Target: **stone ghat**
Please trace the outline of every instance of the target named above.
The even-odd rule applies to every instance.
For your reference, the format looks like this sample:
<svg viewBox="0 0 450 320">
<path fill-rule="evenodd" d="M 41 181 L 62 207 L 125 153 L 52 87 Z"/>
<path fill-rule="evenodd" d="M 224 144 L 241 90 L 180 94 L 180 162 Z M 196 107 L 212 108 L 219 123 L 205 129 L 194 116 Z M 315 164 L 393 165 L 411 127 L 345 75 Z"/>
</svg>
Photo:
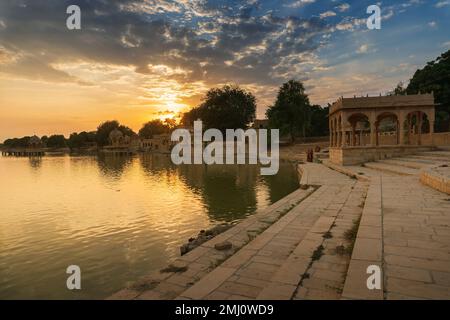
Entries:
<svg viewBox="0 0 450 320">
<path fill-rule="evenodd" d="M 114 300 L 127 299 L 174 299 L 187 289 L 238 251 L 248 243 L 282 217 L 300 202 L 305 199 L 314 192 L 315 188 L 311 187 L 306 189 L 298 189 L 265 209 L 247 218 L 224 232 L 201 244 L 172 262 L 169 266 L 159 271 L 156 271 L 114 294 L 108 298 Z"/>
</svg>

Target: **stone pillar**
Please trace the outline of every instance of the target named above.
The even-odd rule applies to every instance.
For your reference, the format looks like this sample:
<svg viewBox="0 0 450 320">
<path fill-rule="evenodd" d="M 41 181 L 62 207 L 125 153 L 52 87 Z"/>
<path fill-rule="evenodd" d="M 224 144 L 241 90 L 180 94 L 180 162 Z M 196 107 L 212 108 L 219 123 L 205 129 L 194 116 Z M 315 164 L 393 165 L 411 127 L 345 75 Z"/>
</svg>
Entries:
<svg viewBox="0 0 450 320">
<path fill-rule="evenodd" d="M 370 143 L 373 147 L 377 145 L 377 130 L 375 122 L 370 122 Z"/>
<path fill-rule="evenodd" d="M 433 120 L 429 120 L 429 137 L 430 135 L 429 140 L 431 145 L 435 144 L 433 142 L 434 126 L 435 121 Z"/>
<path fill-rule="evenodd" d="M 421 141 L 422 125 L 422 114 L 419 110 L 418 115 L 418 126 L 417 130 L 418 134 L 418 145 L 421 145 Z"/>
<path fill-rule="evenodd" d="M 405 141 L 404 122 L 405 121 L 404 116 L 403 114 L 400 114 L 398 121 L 399 121 L 398 128 L 398 140 L 400 145 L 404 145 L 405 143 Z"/>
<path fill-rule="evenodd" d="M 352 125 L 351 140 L 351 146 L 355 146 L 356 144 L 356 138 L 355 129 L 355 125 Z"/>
</svg>

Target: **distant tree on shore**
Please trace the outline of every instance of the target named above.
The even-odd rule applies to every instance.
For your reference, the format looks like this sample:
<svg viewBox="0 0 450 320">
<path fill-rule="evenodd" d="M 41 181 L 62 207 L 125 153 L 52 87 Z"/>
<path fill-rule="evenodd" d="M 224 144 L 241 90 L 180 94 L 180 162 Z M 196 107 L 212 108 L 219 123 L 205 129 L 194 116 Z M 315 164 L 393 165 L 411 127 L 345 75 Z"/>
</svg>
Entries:
<svg viewBox="0 0 450 320">
<path fill-rule="evenodd" d="M 98 126 L 96 134 L 96 140 L 99 147 L 105 146 L 109 144 L 109 136 L 110 132 L 116 129 L 120 130 L 123 134 L 131 137 L 136 135 L 136 134 L 133 130 L 126 126 L 122 125 L 116 120 L 111 120 L 113 121 L 108 121 L 104 122 Z"/>
<path fill-rule="evenodd" d="M 164 123 L 159 119 L 155 119 L 148 122 L 144 124 L 142 128 L 140 129 L 138 135 L 142 138 L 147 139 L 151 138 L 155 135 L 161 134 L 164 133 L 169 132 L 170 128 L 168 124 Z"/>
<path fill-rule="evenodd" d="M 71 149 L 84 147 L 85 146 L 96 142 L 96 132 L 90 132 L 82 131 L 84 132 L 77 133 L 75 132 L 71 134 L 67 140 L 67 144 Z"/>
<path fill-rule="evenodd" d="M 52 136 L 48 137 L 47 143 L 47 147 L 52 148 L 63 148 L 67 147 L 66 142 L 64 135 L 50 135 Z"/>
<path fill-rule="evenodd" d="M 247 128 L 250 123 L 254 121 L 256 110 L 256 99 L 253 94 L 236 86 L 225 85 L 221 88 L 214 88 L 209 90 L 206 94 L 201 104 L 184 115 L 181 121 L 183 125 L 191 125 L 196 120 L 201 118 L 204 128 L 217 128 L 223 132 L 227 129 Z"/>
<path fill-rule="evenodd" d="M 294 142 L 296 136 L 299 134 L 306 138 L 307 131 L 311 124 L 311 115 L 312 111 L 308 96 L 306 95 L 304 87 L 300 81 L 290 80 L 282 85 L 279 90 L 276 100 L 273 106 L 270 106 L 266 112 L 270 127 L 280 129 L 280 134 L 285 134 L 290 136 L 292 142 Z"/>
<path fill-rule="evenodd" d="M 4 142 L 4 146 L 10 148 L 24 148 L 29 146 L 29 144 L 30 136 L 24 136 L 26 137 L 18 138 L 14 138 L 6 139 Z"/>
</svg>

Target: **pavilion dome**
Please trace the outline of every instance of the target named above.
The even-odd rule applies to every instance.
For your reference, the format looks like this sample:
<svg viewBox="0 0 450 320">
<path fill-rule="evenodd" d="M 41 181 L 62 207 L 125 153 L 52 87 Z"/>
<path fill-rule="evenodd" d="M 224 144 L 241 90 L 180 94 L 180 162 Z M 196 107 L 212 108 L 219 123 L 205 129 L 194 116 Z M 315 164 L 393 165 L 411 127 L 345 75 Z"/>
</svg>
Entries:
<svg viewBox="0 0 450 320">
<path fill-rule="evenodd" d="M 113 130 L 112 130 L 109 135 L 110 140 L 115 141 L 113 140 L 117 140 L 123 138 L 123 133 L 119 130 L 117 128 Z"/>
<path fill-rule="evenodd" d="M 41 145 L 41 139 L 37 136 L 36 135 L 32 136 L 29 140 L 29 145 L 35 146 L 40 145 Z"/>
</svg>

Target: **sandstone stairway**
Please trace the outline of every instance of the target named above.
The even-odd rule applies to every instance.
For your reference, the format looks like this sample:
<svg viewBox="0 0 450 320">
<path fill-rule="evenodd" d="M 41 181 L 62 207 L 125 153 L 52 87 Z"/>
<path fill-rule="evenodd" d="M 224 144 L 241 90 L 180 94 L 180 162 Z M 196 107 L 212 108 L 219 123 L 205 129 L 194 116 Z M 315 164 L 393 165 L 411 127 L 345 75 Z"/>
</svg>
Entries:
<svg viewBox="0 0 450 320">
<path fill-rule="evenodd" d="M 418 175 L 422 169 L 426 169 L 434 166 L 445 165 L 450 165 L 450 151 L 431 151 L 429 152 L 422 152 L 417 154 L 377 161 L 365 163 L 364 167 L 379 171 L 387 172 L 402 175 Z"/>
</svg>

